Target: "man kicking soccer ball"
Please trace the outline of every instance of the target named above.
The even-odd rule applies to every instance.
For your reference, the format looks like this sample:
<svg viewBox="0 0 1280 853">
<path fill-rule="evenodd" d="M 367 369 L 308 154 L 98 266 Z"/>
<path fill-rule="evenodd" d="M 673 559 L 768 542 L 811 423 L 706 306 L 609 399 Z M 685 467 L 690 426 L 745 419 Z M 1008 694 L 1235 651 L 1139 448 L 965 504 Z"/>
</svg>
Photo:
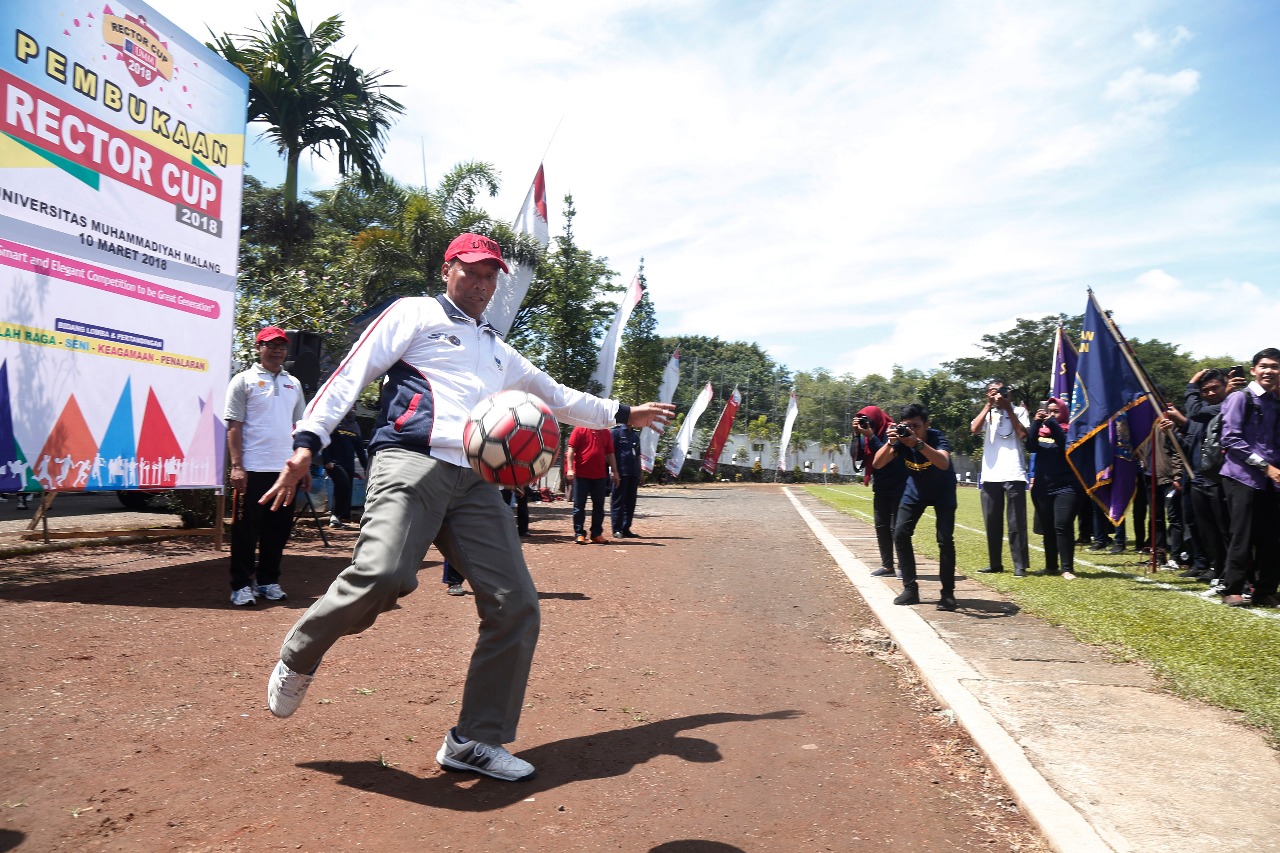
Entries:
<svg viewBox="0 0 1280 853">
<path fill-rule="evenodd" d="M 537 592 L 524 561 L 517 532 L 499 490 L 479 477 L 466 462 L 461 435 L 470 410 L 485 397 L 505 389 L 525 390 L 543 399 L 560 420 L 594 428 L 623 422 L 635 427 L 668 423 L 675 407 L 660 402 L 630 407 L 561 386 L 513 350 L 484 319 L 484 311 L 496 289 L 499 269 L 506 270 L 498 243 L 478 234 L 462 234 L 447 247 L 442 271 L 445 295 L 399 299 L 374 321 L 312 401 L 294 433 L 294 453 L 262 501 L 277 506 L 291 502 L 312 461 L 367 384 L 385 374 L 380 411 L 369 450 L 374 453 L 362 523 L 351 563 L 288 633 L 267 688 L 271 713 L 284 718 L 297 711 L 324 655 L 342 636 L 361 632 L 417 586 L 417 571 L 432 542 L 471 586 L 480 618 L 479 634 L 464 687 L 459 720 L 447 734 L 435 759 L 446 770 L 473 771 L 510 782 L 531 778 L 536 769 L 501 746 L 515 738 L 540 623 Z"/>
</svg>

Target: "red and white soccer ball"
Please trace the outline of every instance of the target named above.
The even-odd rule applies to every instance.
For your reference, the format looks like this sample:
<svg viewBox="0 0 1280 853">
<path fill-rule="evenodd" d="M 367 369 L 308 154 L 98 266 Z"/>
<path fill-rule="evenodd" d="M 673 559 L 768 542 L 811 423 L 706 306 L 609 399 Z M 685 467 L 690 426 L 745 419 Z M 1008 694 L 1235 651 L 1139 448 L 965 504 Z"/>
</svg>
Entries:
<svg viewBox="0 0 1280 853">
<path fill-rule="evenodd" d="M 548 407 L 537 397 L 525 391 L 502 391 L 483 400 L 471 411 L 463 432 L 463 442 L 467 458 L 473 469 L 487 481 L 511 488 L 523 487 L 544 475 L 553 464 L 560 437 L 558 422 Z"/>
</svg>

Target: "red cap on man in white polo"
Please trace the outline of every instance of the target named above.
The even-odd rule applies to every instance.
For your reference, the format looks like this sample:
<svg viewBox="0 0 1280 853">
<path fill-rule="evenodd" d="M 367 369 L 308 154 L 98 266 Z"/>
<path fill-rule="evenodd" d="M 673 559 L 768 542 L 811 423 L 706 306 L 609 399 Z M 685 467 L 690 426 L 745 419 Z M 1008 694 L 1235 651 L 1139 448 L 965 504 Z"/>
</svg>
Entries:
<svg viewBox="0 0 1280 853">
<path fill-rule="evenodd" d="M 446 262 L 456 258 L 468 263 L 489 259 L 496 260 L 504 272 L 509 273 L 509 269 L 503 260 L 500 246 L 496 241 L 482 235 L 471 233 L 462 233 L 449 244 L 444 257 Z"/>
</svg>

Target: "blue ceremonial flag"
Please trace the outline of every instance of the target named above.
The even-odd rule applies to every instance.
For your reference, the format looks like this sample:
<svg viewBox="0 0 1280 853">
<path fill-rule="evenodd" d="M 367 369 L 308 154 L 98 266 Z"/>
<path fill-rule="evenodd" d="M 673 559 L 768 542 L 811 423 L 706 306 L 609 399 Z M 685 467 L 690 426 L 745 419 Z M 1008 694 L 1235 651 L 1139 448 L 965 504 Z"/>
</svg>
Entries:
<svg viewBox="0 0 1280 853">
<path fill-rule="evenodd" d="M 1144 445 L 1151 441 L 1158 412 L 1152 395 L 1090 292 L 1082 329 L 1067 437 L 1066 457 L 1088 494 L 1105 512 L 1113 524 L 1118 524 L 1124 517 L 1135 493 L 1139 469 L 1137 457 Z"/>
<path fill-rule="evenodd" d="M 1053 364 L 1050 388 L 1050 396 L 1064 401 L 1070 405 L 1076 379 L 1078 355 L 1075 347 L 1060 324 L 1056 331 L 1053 355 Z"/>
</svg>

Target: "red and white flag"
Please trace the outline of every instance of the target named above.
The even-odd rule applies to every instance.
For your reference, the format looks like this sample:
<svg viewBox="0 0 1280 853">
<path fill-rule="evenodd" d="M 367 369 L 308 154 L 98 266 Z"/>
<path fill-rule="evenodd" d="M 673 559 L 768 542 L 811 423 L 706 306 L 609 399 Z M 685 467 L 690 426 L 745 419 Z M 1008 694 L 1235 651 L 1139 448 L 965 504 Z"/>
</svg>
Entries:
<svg viewBox="0 0 1280 853">
<path fill-rule="evenodd" d="M 701 468 L 714 476 L 718 467 L 718 461 L 731 430 L 741 401 L 739 389 L 735 387 L 723 410 L 711 440 L 703 457 Z"/>
<path fill-rule="evenodd" d="M 632 312 L 643 296 L 644 290 L 637 274 L 633 279 L 622 296 L 619 306 L 602 344 L 597 366 L 591 378 L 600 384 L 602 390 L 598 396 L 610 398 L 618 353 L 621 346 L 621 339 Z"/>
<path fill-rule="evenodd" d="M 713 396 L 712 384 L 708 382 L 697 397 L 687 414 L 666 461 L 666 470 L 674 477 L 678 478 L 692 443 L 698 420 L 705 411 Z"/>
<path fill-rule="evenodd" d="M 798 414 L 798 406 L 796 397 L 794 392 L 792 392 L 785 418 L 779 448 L 778 470 L 783 471 L 787 470 L 786 465 L 786 455 L 793 427 Z"/>
<path fill-rule="evenodd" d="M 498 287 L 485 314 L 487 321 L 504 335 L 508 333 L 535 274 L 535 269 L 530 265 L 510 263 L 510 273 L 499 273 Z M 517 233 L 531 235 L 545 248 L 549 243 L 549 228 L 543 165 L 540 165 L 520 211 L 514 223 L 514 229 Z"/>
<path fill-rule="evenodd" d="M 640 458 L 642 471 L 647 474 L 653 471 L 660 434 L 666 429 L 662 424 L 642 428 L 640 436 Z M 680 352 L 678 348 L 673 353 L 664 371 L 657 397 L 657 402 L 670 403 L 679 384 L 680 366 Z"/>
</svg>

